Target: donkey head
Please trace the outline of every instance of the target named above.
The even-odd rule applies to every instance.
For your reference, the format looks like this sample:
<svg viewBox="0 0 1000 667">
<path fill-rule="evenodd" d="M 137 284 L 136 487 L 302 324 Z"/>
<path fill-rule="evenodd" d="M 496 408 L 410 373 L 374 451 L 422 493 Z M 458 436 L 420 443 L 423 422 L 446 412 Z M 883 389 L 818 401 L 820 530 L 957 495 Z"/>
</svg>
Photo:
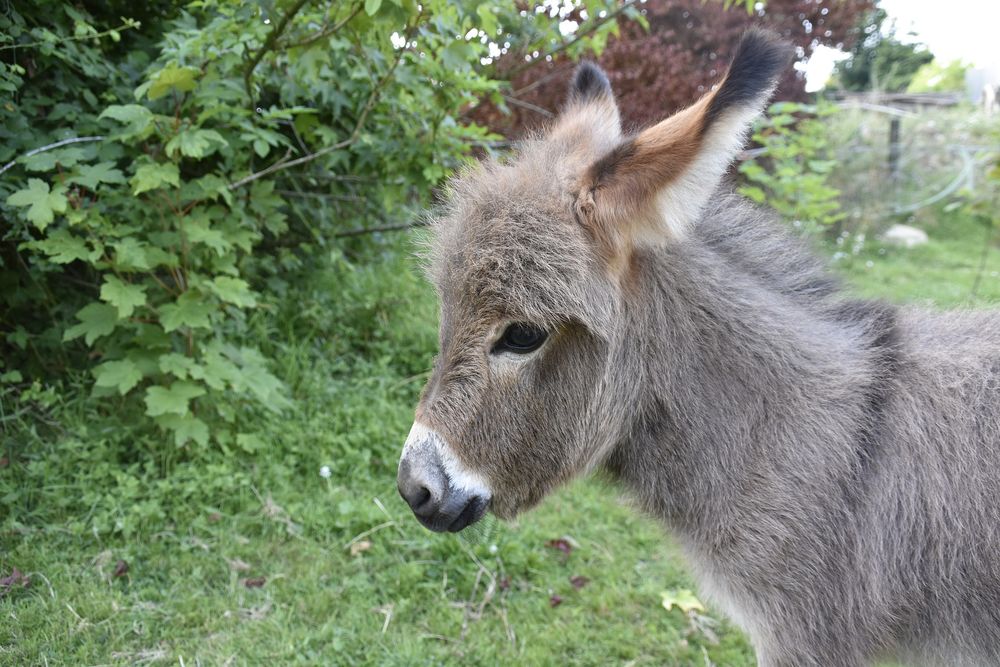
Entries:
<svg viewBox="0 0 1000 667">
<path fill-rule="evenodd" d="M 457 531 L 478 520 L 488 509 L 505 519 L 533 505 L 558 484 L 601 463 L 630 430 L 629 402 L 638 381 L 628 329 L 630 293 L 639 288 L 628 271 L 634 254 L 678 241 L 697 219 L 745 140 L 750 124 L 762 110 L 789 58 L 789 48 L 768 33 L 752 29 L 743 36 L 723 83 L 692 106 L 633 136 L 622 136 L 617 106 L 606 75 L 591 63 L 577 69 L 564 112 L 544 136 L 526 142 L 510 161 L 485 163 L 458 176 L 450 185 L 449 203 L 435 222 L 430 249 L 430 274 L 441 301 L 440 350 L 399 463 L 398 487 L 420 521 L 430 529 Z"/>
</svg>

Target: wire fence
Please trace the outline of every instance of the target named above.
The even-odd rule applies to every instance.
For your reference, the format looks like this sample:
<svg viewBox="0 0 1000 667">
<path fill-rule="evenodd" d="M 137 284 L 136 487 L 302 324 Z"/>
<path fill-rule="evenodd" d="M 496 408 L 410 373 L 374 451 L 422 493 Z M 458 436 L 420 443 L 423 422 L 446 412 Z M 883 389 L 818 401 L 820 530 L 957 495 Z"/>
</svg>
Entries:
<svg viewBox="0 0 1000 667">
<path fill-rule="evenodd" d="M 945 202 L 953 201 L 966 191 L 973 191 L 982 184 L 981 177 L 999 147 L 981 142 L 986 124 L 998 122 L 972 108 L 960 106 L 908 109 L 855 103 L 844 109 L 832 123 L 832 143 L 838 168 L 833 180 L 841 194 L 841 202 L 848 219 L 877 229 Z"/>
</svg>

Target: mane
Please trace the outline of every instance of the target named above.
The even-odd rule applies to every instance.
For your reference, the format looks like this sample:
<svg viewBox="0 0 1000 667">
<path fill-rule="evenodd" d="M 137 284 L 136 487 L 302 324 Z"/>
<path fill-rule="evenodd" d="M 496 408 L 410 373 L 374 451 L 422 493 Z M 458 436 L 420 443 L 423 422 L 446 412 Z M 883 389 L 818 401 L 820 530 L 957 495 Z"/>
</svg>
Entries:
<svg viewBox="0 0 1000 667">
<path fill-rule="evenodd" d="M 715 252 L 724 257 L 733 270 L 755 280 L 761 287 L 768 288 L 797 302 L 818 309 L 835 308 L 845 293 L 841 281 L 831 273 L 827 265 L 805 240 L 793 234 L 772 212 L 756 207 L 744 198 L 732 192 L 720 191 L 710 201 L 710 205 L 694 230 L 695 236 Z"/>
</svg>

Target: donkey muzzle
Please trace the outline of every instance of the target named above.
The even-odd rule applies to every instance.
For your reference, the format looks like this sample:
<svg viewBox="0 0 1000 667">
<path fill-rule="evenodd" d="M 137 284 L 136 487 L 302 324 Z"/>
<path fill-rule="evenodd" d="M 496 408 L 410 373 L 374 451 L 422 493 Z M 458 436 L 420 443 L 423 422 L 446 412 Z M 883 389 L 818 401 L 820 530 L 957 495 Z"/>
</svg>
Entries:
<svg viewBox="0 0 1000 667">
<path fill-rule="evenodd" d="M 457 532 L 481 519 L 487 511 L 491 497 L 488 485 L 482 477 L 464 467 L 440 435 L 416 422 L 408 437 L 399 463 L 397 484 L 400 494 L 409 505 L 422 525 L 431 530 L 439 532 Z"/>
</svg>

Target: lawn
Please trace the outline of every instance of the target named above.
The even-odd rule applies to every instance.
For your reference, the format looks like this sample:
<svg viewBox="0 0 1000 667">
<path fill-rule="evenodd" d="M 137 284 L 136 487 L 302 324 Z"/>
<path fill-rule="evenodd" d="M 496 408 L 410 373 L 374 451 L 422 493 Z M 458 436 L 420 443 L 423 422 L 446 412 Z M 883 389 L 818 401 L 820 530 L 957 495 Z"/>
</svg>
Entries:
<svg viewBox="0 0 1000 667">
<path fill-rule="evenodd" d="M 434 302 L 402 246 L 373 268 L 355 273 L 351 289 L 372 297 L 334 316 L 368 323 L 345 344 L 307 298 L 295 306 L 314 326 L 311 332 L 262 323 L 259 335 L 272 341 L 281 359 L 281 375 L 294 394 L 293 407 L 268 421 L 269 437 L 209 459 L 182 459 L 167 444 L 153 461 L 133 461 L 122 450 L 122 437 L 95 420 L 84 405 L 58 405 L 58 425 L 31 424 L 32 415 L 4 415 L 0 472 L 0 578 L 17 569 L 31 579 L 29 587 L 10 580 L 0 587 L 0 665 L 158 664 L 326 664 L 421 665 L 426 664 L 753 665 L 752 650 L 737 629 L 699 613 L 664 609 L 662 592 L 681 597 L 694 586 L 675 547 L 658 526 L 634 512 L 616 490 L 597 479 L 576 482 L 512 525 L 489 522 L 469 534 L 437 536 L 419 527 L 395 492 L 395 463 L 434 345 Z M 975 297 L 970 295 L 982 262 L 983 231 L 972 222 L 945 214 L 937 224 L 921 220 L 932 242 L 912 250 L 890 249 L 872 241 L 862 253 L 839 260 L 836 267 L 859 294 L 896 301 L 952 306 L 1000 304 L 1000 250 L 990 248 Z M 157 472 L 170 472 L 170 486 L 159 486 Z M 118 428 L 128 431 L 127 414 Z"/>
</svg>

